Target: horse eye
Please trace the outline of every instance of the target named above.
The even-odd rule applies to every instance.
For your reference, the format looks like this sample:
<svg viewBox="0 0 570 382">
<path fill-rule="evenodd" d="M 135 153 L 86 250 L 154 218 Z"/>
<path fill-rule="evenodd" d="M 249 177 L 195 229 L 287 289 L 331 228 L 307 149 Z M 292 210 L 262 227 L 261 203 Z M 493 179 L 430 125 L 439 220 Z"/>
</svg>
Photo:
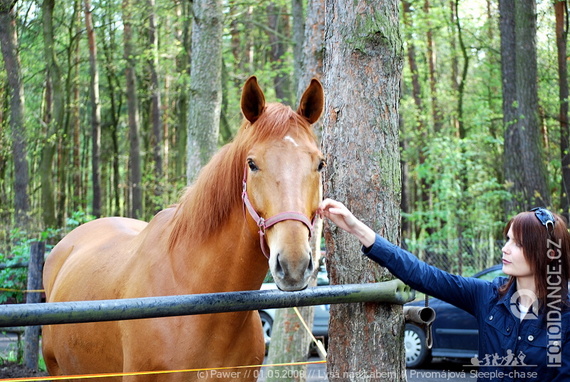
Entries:
<svg viewBox="0 0 570 382">
<path fill-rule="evenodd" d="M 326 161 L 322 159 L 321 159 L 318 166 L 318 171 L 321 172 L 324 168 L 326 165 Z"/>
<path fill-rule="evenodd" d="M 259 169 L 253 160 L 253 159 L 248 158 L 247 161 L 249 167 L 251 171 L 258 171 Z"/>
</svg>

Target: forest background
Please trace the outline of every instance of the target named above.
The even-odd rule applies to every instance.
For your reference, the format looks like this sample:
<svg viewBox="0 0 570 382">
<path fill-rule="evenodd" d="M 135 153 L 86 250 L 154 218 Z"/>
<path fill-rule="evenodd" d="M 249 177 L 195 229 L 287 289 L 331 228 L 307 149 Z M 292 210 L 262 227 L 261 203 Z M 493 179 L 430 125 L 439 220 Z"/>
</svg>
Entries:
<svg viewBox="0 0 570 382">
<path fill-rule="evenodd" d="M 18 244 L 42 237 L 53 245 L 68 229 L 96 216 L 122 215 L 148 220 L 159 210 L 173 203 L 203 163 L 189 154 L 189 138 L 195 135 L 188 118 L 199 105 L 191 102 L 198 82 L 190 82 L 194 55 L 192 2 L 179 0 L 80 0 L 68 1 L 0 0 L 0 35 L 3 52 L 0 70 L 0 251 L 9 263 L 21 260 Z M 416 254 L 447 270 L 468 274 L 498 262 L 504 222 L 518 211 L 541 204 L 567 216 L 569 204 L 563 178 L 568 147 L 566 55 L 567 1 L 537 1 L 534 25 L 527 30 L 536 34 L 534 47 L 536 73 L 518 75 L 536 87 L 534 110 L 522 120 L 535 121 L 533 142 L 539 156 L 528 160 L 525 152 L 508 151 L 509 129 L 517 123 L 509 121 L 506 110 L 521 101 L 504 97 L 504 90 L 521 79 L 509 78 L 501 59 L 508 52 L 501 23 L 507 12 L 497 0 L 459 1 L 412 0 L 400 2 L 401 37 L 404 44 L 405 66 L 401 82 L 400 135 L 402 178 L 402 242 Z M 319 25 L 305 23 L 323 2 L 298 0 L 242 1 L 224 0 L 221 9 L 223 28 L 221 73 L 203 72 L 202 78 L 221 76 L 223 89 L 218 128 L 212 134 L 218 146 L 231 141 L 242 119 L 239 105 L 241 86 L 250 75 L 256 75 L 268 99 L 296 105 L 297 84 L 302 76 L 301 60 L 304 31 Z M 539 185 L 526 194 L 510 175 L 535 168 Z M 21 106 L 14 104 L 14 63 L 8 54 L 6 39 L 13 39 L 19 67 Z M 322 45 L 315 47 L 318 56 L 324 54 Z"/>
</svg>

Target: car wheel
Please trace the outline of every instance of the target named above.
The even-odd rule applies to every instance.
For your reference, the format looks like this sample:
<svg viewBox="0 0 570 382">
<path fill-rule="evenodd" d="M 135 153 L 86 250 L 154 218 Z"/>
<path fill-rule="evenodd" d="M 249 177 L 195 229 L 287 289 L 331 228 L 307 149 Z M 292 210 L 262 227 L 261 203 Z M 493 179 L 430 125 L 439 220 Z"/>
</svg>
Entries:
<svg viewBox="0 0 570 382">
<path fill-rule="evenodd" d="M 406 363 L 406 366 L 410 368 L 417 368 L 431 361 L 431 351 L 427 348 L 425 332 L 419 327 L 411 324 L 406 324 L 405 328 L 404 339 Z"/>
<path fill-rule="evenodd" d="M 271 337 L 272 327 L 273 323 L 273 319 L 266 313 L 262 311 L 259 312 L 260 316 L 264 335 L 264 341 L 266 345 L 266 347 L 269 345 Z"/>
</svg>

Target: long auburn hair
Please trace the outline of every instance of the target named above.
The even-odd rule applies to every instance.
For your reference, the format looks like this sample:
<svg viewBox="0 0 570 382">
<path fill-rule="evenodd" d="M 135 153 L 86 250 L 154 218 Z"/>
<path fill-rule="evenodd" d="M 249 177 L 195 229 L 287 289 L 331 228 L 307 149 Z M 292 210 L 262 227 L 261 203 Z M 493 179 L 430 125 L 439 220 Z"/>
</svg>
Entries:
<svg viewBox="0 0 570 382">
<path fill-rule="evenodd" d="M 561 308 L 569 306 L 568 295 L 568 284 L 570 273 L 570 236 L 565 219 L 554 213 L 555 225 L 551 236 L 545 226 L 539 221 L 534 212 L 521 212 L 509 221 L 504 230 L 505 237 L 511 227 L 515 239 L 523 249 L 523 254 L 533 272 L 539 306 L 547 310 L 557 307 Z M 499 288 L 499 295 L 504 296 L 516 280 L 516 277 L 511 276 L 506 284 Z"/>
</svg>

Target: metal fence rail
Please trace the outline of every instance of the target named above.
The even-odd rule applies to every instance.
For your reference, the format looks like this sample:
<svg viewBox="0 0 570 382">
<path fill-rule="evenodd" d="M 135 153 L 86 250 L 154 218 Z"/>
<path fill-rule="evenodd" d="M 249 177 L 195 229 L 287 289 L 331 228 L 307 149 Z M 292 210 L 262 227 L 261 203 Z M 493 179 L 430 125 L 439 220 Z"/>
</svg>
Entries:
<svg viewBox="0 0 570 382">
<path fill-rule="evenodd" d="M 0 306 L 0 327 L 60 324 L 123 320 L 228 312 L 315 305 L 360 302 L 382 302 L 400 304 L 413 300 L 415 292 L 399 280 L 378 283 L 322 286 L 295 292 L 285 292 L 273 290 L 250 291 L 140 298 L 115 300 L 83 301 L 10 305 Z"/>
</svg>

